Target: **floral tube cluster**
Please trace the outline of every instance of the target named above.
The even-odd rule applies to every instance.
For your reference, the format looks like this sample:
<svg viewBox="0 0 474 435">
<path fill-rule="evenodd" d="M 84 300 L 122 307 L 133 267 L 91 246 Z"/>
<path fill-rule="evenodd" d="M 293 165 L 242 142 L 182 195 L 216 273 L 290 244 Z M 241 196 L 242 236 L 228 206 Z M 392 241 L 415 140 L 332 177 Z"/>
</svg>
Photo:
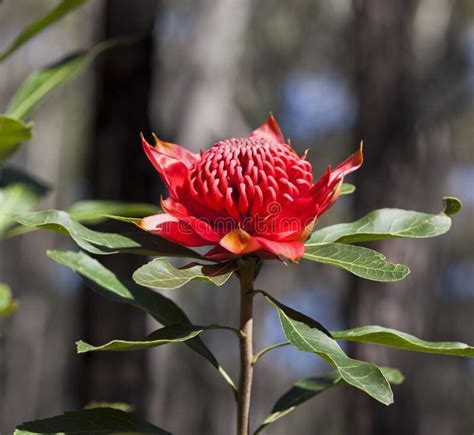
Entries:
<svg viewBox="0 0 474 435">
<path fill-rule="evenodd" d="M 143 218 L 140 224 L 142 228 L 176 243 L 190 247 L 214 246 L 207 254 L 208 258 L 219 260 L 250 253 L 266 258 L 282 257 L 292 260 L 299 260 L 304 255 L 304 242 L 310 234 L 316 221 L 338 198 L 344 177 L 361 166 L 363 159 L 361 148 L 333 170 L 329 166 L 321 178 L 313 184 L 312 166 L 306 159 L 306 152 L 300 157 L 286 142 L 275 118 L 271 115 L 266 122 L 247 137 L 226 139 L 216 143 L 207 151 L 197 154 L 175 144 L 164 142 L 154 136 L 155 146 L 151 145 L 142 137 L 142 144 L 148 157 L 161 176 L 169 192 L 169 197 L 161 202 L 163 213 Z"/>
</svg>

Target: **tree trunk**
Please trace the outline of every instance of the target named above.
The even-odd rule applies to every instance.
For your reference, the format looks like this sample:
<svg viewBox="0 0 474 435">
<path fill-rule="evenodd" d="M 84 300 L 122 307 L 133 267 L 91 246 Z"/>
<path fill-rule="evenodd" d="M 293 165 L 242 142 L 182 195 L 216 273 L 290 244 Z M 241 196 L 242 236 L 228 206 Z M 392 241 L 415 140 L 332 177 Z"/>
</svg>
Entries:
<svg viewBox="0 0 474 435">
<path fill-rule="evenodd" d="M 89 154 L 91 197 L 99 199 L 151 202 L 152 197 L 152 186 L 159 182 L 143 155 L 138 134 L 150 131 L 148 113 L 152 65 L 152 33 L 157 3 L 151 0 L 130 1 L 124 0 L 106 1 L 104 16 L 105 39 L 128 35 L 140 35 L 144 38 L 132 45 L 116 48 L 103 55 L 98 76 L 97 89 L 95 134 Z M 145 404 L 146 364 L 144 352 L 98 353 L 86 358 L 87 375 L 85 400 L 126 401 L 141 408 Z M 86 319 L 86 336 L 91 343 L 103 343 L 113 338 L 127 339 L 143 337 L 145 333 L 145 317 L 142 312 L 130 306 L 114 303 L 88 291 L 85 303 Z M 101 258 L 105 265 L 118 274 L 128 277 L 141 265 L 141 260 L 132 256 L 114 256 Z"/>
<path fill-rule="evenodd" d="M 355 138 L 364 140 L 366 161 L 356 177 L 357 191 L 355 209 L 358 218 L 374 208 L 391 207 L 432 211 L 440 207 L 440 174 L 448 151 L 442 124 L 429 135 L 416 130 L 414 81 L 413 68 L 416 60 L 412 54 L 412 26 L 416 4 L 415 0 L 399 1 L 354 0 L 354 30 L 356 77 L 356 88 L 359 104 L 359 118 Z M 403 240 L 399 241 L 390 240 L 377 243 L 375 247 L 393 261 L 411 265 L 412 274 L 401 283 L 387 284 L 356 280 L 348 304 L 350 328 L 366 324 L 379 324 L 432 338 L 424 327 L 433 307 L 430 303 L 435 285 L 436 267 L 438 260 L 437 240 L 425 242 Z M 350 396 L 349 411 L 350 432 L 360 434 L 410 434 L 419 433 L 417 418 L 419 414 L 415 377 L 422 369 L 423 359 L 416 355 L 383 349 L 373 346 L 353 345 L 352 349 L 356 358 L 373 361 L 379 364 L 399 367 L 411 376 L 403 387 L 396 388 L 395 404 L 388 408 L 354 391 Z"/>
</svg>

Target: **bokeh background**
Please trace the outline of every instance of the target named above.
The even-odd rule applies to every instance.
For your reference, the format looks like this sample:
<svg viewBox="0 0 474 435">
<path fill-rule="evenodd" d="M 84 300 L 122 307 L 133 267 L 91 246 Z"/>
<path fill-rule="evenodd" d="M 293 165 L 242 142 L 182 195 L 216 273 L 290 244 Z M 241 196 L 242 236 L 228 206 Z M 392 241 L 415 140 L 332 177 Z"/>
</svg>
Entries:
<svg viewBox="0 0 474 435">
<path fill-rule="evenodd" d="M 139 146 L 138 134 L 155 131 L 160 137 L 198 151 L 225 137 L 246 135 L 273 112 L 298 151 L 311 147 L 309 157 L 316 173 L 339 162 L 365 140 L 365 164 L 350 181 L 357 185 L 356 194 L 341 198 L 318 225 L 354 220 L 374 208 L 393 207 L 438 212 L 443 194 L 458 195 L 465 204 L 450 233 L 434 240 L 381 242 L 376 245 L 390 260 L 410 265 L 412 272 L 403 282 L 390 284 L 363 282 L 337 270 L 312 263 L 289 267 L 276 262 L 266 265 L 257 283 L 282 301 L 315 317 L 332 330 L 372 323 L 397 328 L 427 339 L 474 342 L 474 218 L 474 3 L 470 0 L 295 0 L 288 2 L 237 0 L 156 1 L 152 0 L 92 0 L 23 47 L 0 67 L 0 107 L 4 107 L 29 72 L 106 38 L 138 33 L 145 37 L 134 45 L 114 49 L 102 55 L 86 73 L 53 93 L 34 114 L 34 139 L 24 146 L 13 162 L 54 187 L 39 208 L 65 208 L 80 199 L 114 199 L 157 203 L 164 189 Z M 157 327 L 154 321 L 132 308 L 103 299 L 84 288 L 74 274 L 45 257 L 46 248 L 76 249 L 67 238 L 53 233 L 38 232 L 0 242 L 1 281 L 10 283 L 21 304 L 17 313 L 0 323 L 0 433 L 9 434 L 17 423 L 80 408 L 92 400 L 121 401 L 132 404 L 140 415 L 178 435 L 223 435 L 233 433 L 235 415 L 230 392 L 212 367 L 182 345 L 171 345 L 147 352 L 76 355 L 74 341 L 82 338 L 95 344 L 116 338 L 140 338 Z M 345 349 L 359 358 L 401 368 L 407 378 L 404 384 L 394 388 L 396 403 L 388 408 L 351 389 L 336 389 L 314 399 L 266 430 L 272 434 L 430 435 L 469 434 L 474 430 L 474 365 L 466 359 L 412 353 L 353 344 Z M 251 422 L 258 423 L 295 379 L 323 373 L 328 367 L 315 357 L 282 348 L 264 357 L 257 368 Z M 236 281 L 222 289 L 193 284 L 172 294 L 196 323 L 237 323 L 238 290 Z M 6 46 L 22 28 L 53 7 L 56 1 L 6 0 L 0 3 L 0 47 Z M 262 301 L 257 301 L 256 348 L 282 340 L 276 316 Z M 229 333 L 215 332 L 204 338 L 225 367 L 236 377 L 237 344 Z M 125 275 L 136 269 L 143 258 L 100 258 L 109 267 Z"/>
</svg>

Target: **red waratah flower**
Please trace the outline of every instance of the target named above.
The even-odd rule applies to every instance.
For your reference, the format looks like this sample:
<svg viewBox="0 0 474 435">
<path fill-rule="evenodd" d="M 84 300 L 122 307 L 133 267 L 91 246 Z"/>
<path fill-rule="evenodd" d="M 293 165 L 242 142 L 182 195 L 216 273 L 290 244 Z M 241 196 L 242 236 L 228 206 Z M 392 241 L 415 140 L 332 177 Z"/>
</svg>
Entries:
<svg viewBox="0 0 474 435">
<path fill-rule="evenodd" d="M 333 170 L 329 167 L 323 176 L 313 185 L 312 166 L 306 159 L 306 151 L 301 158 L 286 142 L 274 117 L 270 116 L 263 125 L 246 137 L 228 139 L 218 142 L 205 152 L 195 154 L 177 145 L 161 141 L 155 136 L 155 146 L 150 145 L 142 136 L 142 144 L 148 157 L 160 174 L 169 191 L 169 198 L 162 200 L 163 213 L 144 218 L 139 225 L 144 229 L 174 242 L 190 247 L 215 245 L 207 256 L 214 259 L 223 259 L 252 252 L 262 257 L 284 257 L 296 261 L 304 255 L 304 242 L 311 232 L 317 218 L 329 208 L 339 196 L 344 176 L 360 167 L 363 160 L 361 148 Z"/>
</svg>

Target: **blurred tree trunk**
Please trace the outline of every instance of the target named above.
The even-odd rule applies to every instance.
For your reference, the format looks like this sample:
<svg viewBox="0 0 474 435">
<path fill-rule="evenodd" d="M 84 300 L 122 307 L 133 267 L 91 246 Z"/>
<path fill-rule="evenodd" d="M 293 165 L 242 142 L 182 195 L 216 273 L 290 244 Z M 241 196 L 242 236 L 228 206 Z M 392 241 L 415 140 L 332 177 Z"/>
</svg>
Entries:
<svg viewBox="0 0 474 435">
<path fill-rule="evenodd" d="M 356 216 L 361 216 L 374 208 L 393 207 L 432 211 L 439 210 L 440 190 L 442 180 L 439 176 L 448 152 L 447 136 L 443 125 L 424 127 L 419 132 L 415 112 L 416 98 L 414 72 L 416 61 L 412 51 L 413 35 L 413 21 L 418 1 L 412 0 L 402 1 L 354 0 L 354 27 L 353 32 L 356 73 L 356 89 L 359 105 L 359 118 L 355 138 L 364 140 L 366 161 L 357 175 Z M 367 324 L 379 324 L 400 329 L 432 339 L 425 326 L 433 309 L 432 296 L 435 286 L 438 258 L 437 241 L 412 242 L 407 240 L 380 242 L 374 246 L 393 261 L 409 264 L 413 273 L 401 283 L 387 284 L 356 280 L 348 302 L 349 322 L 351 327 Z M 395 404 L 388 408 L 356 392 L 351 392 L 349 411 L 350 432 L 356 434 L 408 434 L 421 433 L 418 420 L 420 401 L 414 390 L 418 387 L 416 378 L 423 370 L 423 361 L 419 356 L 370 346 L 353 345 L 354 357 L 400 368 L 410 375 L 406 384 L 397 388 Z M 430 385 L 424 385 L 424 395 L 430 395 Z"/>
<path fill-rule="evenodd" d="M 99 199 L 151 202 L 153 183 L 158 183 L 143 155 L 139 140 L 139 133 L 149 131 L 148 111 L 152 70 L 152 33 L 157 2 L 152 0 L 129 1 L 125 0 L 108 0 L 105 5 L 104 18 L 104 39 L 127 35 L 138 35 L 144 37 L 137 44 L 113 49 L 102 56 L 97 83 L 95 136 L 89 153 L 91 196 Z M 140 407 L 144 406 L 146 377 L 145 356 L 143 352 L 118 353 L 97 353 L 88 358 L 86 362 L 87 375 L 85 400 L 125 401 Z M 86 300 L 86 334 L 91 343 L 102 343 L 115 338 L 127 339 L 143 337 L 145 333 L 145 315 L 135 308 L 109 301 L 89 291 Z M 105 265 L 120 275 L 129 277 L 140 264 L 142 259 L 122 256 L 101 258 Z"/>
</svg>

